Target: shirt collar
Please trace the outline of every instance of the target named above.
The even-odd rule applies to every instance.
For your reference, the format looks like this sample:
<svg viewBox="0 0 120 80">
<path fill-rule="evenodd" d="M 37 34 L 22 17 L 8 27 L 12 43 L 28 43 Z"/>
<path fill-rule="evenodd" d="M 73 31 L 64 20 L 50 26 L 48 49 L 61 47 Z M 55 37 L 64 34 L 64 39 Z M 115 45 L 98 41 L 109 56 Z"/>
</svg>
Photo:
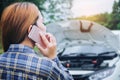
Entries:
<svg viewBox="0 0 120 80">
<path fill-rule="evenodd" d="M 30 53 L 35 53 L 35 51 L 30 47 L 20 44 L 11 44 L 9 47 L 8 52 L 17 52 Z"/>
</svg>

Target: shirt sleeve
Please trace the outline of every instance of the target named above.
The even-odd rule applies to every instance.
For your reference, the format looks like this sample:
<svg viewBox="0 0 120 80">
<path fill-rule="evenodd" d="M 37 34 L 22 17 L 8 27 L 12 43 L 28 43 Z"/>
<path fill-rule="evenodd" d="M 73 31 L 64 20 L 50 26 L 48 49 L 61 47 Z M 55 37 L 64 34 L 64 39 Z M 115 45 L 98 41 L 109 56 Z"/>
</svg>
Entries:
<svg viewBox="0 0 120 80">
<path fill-rule="evenodd" d="M 61 64 L 59 59 L 58 58 L 58 57 L 54 58 L 53 60 L 57 65 L 59 68 L 64 70 L 68 72 L 68 69 L 66 68 Z"/>
<path fill-rule="evenodd" d="M 59 59 L 58 58 L 59 57 L 57 57 L 52 60 L 56 63 L 52 66 L 55 66 L 53 68 L 53 72 L 57 70 L 59 71 L 56 71 L 60 74 L 59 75 L 60 80 L 73 80 L 73 78 L 71 74 L 70 76 L 68 69 L 66 68 L 61 64 Z"/>
</svg>

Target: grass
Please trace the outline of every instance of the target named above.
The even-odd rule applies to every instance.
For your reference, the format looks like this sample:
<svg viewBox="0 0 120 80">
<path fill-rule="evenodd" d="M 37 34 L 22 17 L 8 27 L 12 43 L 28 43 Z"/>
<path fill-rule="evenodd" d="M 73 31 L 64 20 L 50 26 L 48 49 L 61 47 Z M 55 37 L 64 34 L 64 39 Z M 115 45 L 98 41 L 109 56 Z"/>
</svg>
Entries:
<svg viewBox="0 0 120 80">
<path fill-rule="evenodd" d="M 0 49 L 0 54 L 4 53 L 3 52 L 3 49 Z"/>
<path fill-rule="evenodd" d="M 44 56 L 42 55 L 40 51 L 39 53 L 39 50 L 35 45 L 34 49 L 38 54 L 41 58 L 42 57 Z"/>
<path fill-rule="evenodd" d="M 0 43 L 0 54 L 3 53 L 2 45 Z"/>
<path fill-rule="evenodd" d="M 3 50 L 1 46 L 0 49 L 0 54 L 3 53 Z"/>
</svg>

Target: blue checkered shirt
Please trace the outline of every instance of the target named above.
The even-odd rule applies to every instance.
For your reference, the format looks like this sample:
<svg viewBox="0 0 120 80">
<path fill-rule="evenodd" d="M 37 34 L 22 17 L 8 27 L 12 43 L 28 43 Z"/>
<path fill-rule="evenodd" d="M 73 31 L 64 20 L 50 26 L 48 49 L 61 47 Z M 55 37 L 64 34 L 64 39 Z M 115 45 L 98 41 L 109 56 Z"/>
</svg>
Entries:
<svg viewBox="0 0 120 80">
<path fill-rule="evenodd" d="M 56 58 L 52 60 L 48 58 L 44 57 L 40 57 L 35 53 L 33 49 L 27 46 L 25 46 L 21 44 L 11 44 L 7 52 L 4 53 L 0 55 L 0 80 L 73 80 L 72 76 L 69 74 L 67 69 L 62 66 L 58 58 Z"/>
</svg>

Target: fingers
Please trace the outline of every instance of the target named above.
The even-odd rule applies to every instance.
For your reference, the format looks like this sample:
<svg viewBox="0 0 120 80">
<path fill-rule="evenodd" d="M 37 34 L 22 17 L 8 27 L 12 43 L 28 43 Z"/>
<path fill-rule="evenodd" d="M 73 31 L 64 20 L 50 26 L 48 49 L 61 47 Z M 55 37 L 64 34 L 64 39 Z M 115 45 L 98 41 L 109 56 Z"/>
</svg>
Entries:
<svg viewBox="0 0 120 80">
<path fill-rule="evenodd" d="M 46 37 L 45 34 L 44 34 L 40 32 L 41 33 L 39 33 L 42 39 L 42 40 L 47 47 L 47 44 L 49 44 L 49 42 Z"/>
<path fill-rule="evenodd" d="M 51 34 L 49 33 L 45 33 L 47 34 L 40 33 L 41 38 L 46 47 L 52 45 L 56 45 L 56 41 L 55 37 Z"/>
<path fill-rule="evenodd" d="M 51 34 L 50 33 L 46 33 L 44 36 L 44 34 L 40 34 L 41 38 L 43 42 L 46 46 L 44 49 L 39 43 L 36 43 L 36 45 L 39 49 L 43 55 L 51 59 L 55 58 L 56 56 L 56 41 L 55 37 Z"/>
<path fill-rule="evenodd" d="M 53 45 L 56 46 L 56 40 L 54 36 L 52 35 L 51 37 L 53 38 L 50 38 Z"/>
<path fill-rule="evenodd" d="M 49 42 L 54 43 L 56 43 L 56 39 L 55 38 L 52 34 L 48 33 L 46 34 L 47 38 L 48 36 Z"/>
</svg>

